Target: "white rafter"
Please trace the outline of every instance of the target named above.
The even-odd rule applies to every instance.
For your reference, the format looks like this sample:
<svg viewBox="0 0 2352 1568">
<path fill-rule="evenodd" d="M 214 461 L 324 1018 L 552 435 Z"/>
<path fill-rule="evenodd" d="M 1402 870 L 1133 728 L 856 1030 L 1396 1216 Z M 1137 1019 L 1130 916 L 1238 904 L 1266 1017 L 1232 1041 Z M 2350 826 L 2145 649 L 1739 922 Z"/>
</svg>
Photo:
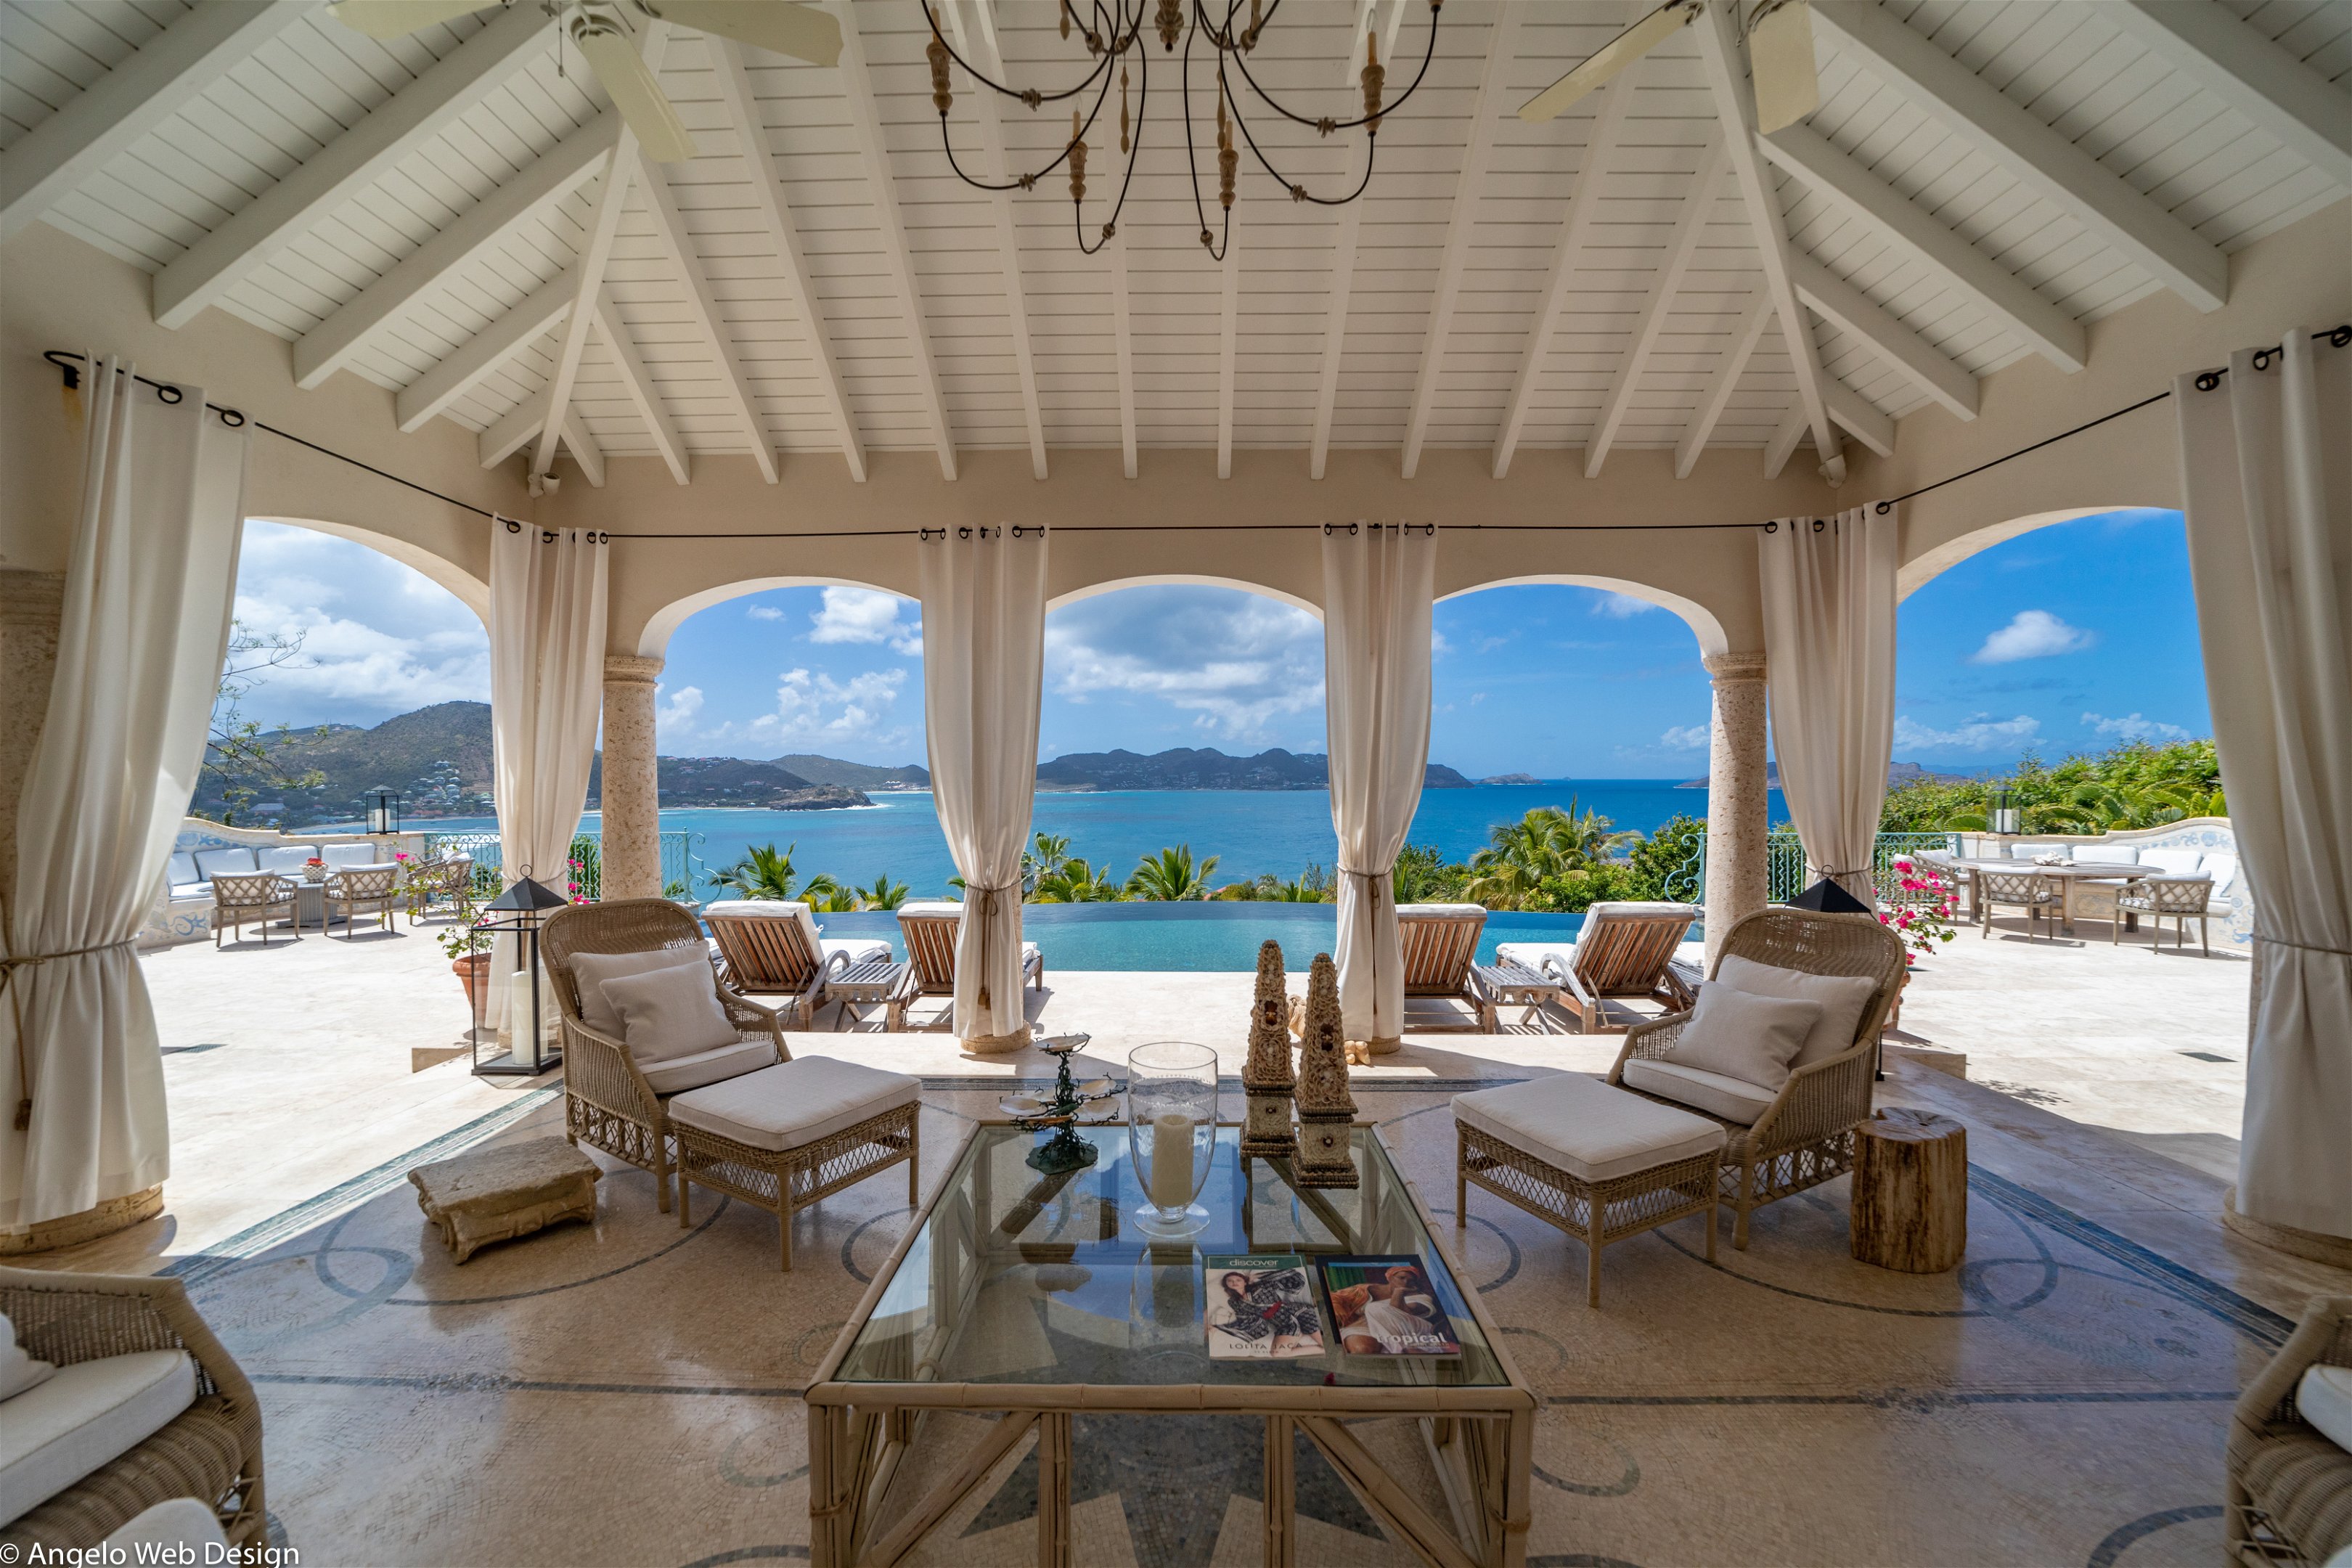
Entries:
<svg viewBox="0 0 2352 1568">
<path fill-rule="evenodd" d="M 1320 480 L 1325 475 L 1345 345 L 1364 201 L 1360 199 L 1339 207 L 1333 243 L 1310 456 L 1310 478 Z M 1353 190 L 1364 178 L 1364 160 L 1370 156 L 1370 138 L 1352 137 L 1345 189 Z"/>
<path fill-rule="evenodd" d="M 1866 297 L 1860 289 L 1805 256 L 1791 256 L 1791 266 L 1800 298 L 1822 316 L 1860 340 L 1927 395 L 1964 421 L 1973 421 L 1978 412 L 1978 382 L 1973 374 Z"/>
<path fill-rule="evenodd" d="M 1111 297 L 1124 475 L 1129 479 L 1139 478 L 1138 415 L 1129 258 L 1129 238 L 1122 234 L 1110 244 Z"/>
<path fill-rule="evenodd" d="M 929 420 L 943 478 L 952 481 L 957 476 L 957 459 L 952 427 L 944 394 L 930 350 L 919 291 L 914 277 L 888 152 L 877 110 L 877 96 L 852 4 L 836 0 L 831 8 L 839 21 L 843 43 L 839 67 L 853 131 L 862 156 L 879 234 L 881 258 L 893 288 L 910 353 L 917 387 Z M 735 69 L 740 71 L 739 47 L 713 40 L 713 47 L 736 57 Z"/>
<path fill-rule="evenodd" d="M 2124 0 L 2100 9 L 2101 19 L 2112 22 L 2316 168 L 2339 189 L 2352 189 L 2352 99 L 2295 56 L 2219 4 L 2184 4 L 2179 0 Z"/>
<path fill-rule="evenodd" d="M 313 389 L 349 363 L 377 331 L 396 319 L 421 297 L 495 248 L 522 226 L 587 182 L 606 165 L 621 125 L 618 114 L 609 110 L 510 176 L 298 340 L 292 351 L 297 385 Z"/>
<path fill-rule="evenodd" d="M 1675 448 L 1675 471 L 1676 479 L 1687 479 L 1707 444 L 1753 353 L 1773 318 L 1769 293 L 1759 289 L 1750 298 L 1731 334 L 1730 342 L 1687 423 Z"/>
<path fill-rule="evenodd" d="M 1664 263 L 1653 278 L 1624 353 L 1621 357 L 1586 445 L 1585 477 L 1598 477 L 1660 336 L 1674 299 L 1706 232 L 1728 157 L 1725 139 L 1711 127 L 1698 166 L 1686 189 L 1666 247 Z"/>
<path fill-rule="evenodd" d="M 807 327 L 810 343 L 851 474 L 860 483 L 867 478 L 862 441 L 831 331 L 822 313 L 800 237 L 785 205 L 782 181 L 736 44 L 713 37 L 705 42 L 713 62 L 713 76 L 749 174 L 755 202 L 754 209 L 785 272 L 784 282 Z M 711 338 L 739 390 L 741 414 L 751 432 L 755 451 L 766 453 L 762 468 L 774 483 L 773 458 L 752 403 L 731 339 L 725 333 L 700 265 L 693 255 L 681 222 L 669 225 L 674 252 L 683 268 L 690 259 Z M 664 209 L 674 215 L 677 209 L 664 184 Z"/>
<path fill-rule="evenodd" d="M 1825 392 L 1832 416 L 1837 424 L 1880 457 L 1892 457 L 1895 440 L 1894 422 L 1862 396 L 1833 377 L 1826 384 Z"/>
<path fill-rule="evenodd" d="M 1433 409 L 1454 313 L 1476 223 L 1477 204 L 1487 179 L 1493 149 L 1506 108 L 1503 80 L 1512 59 L 1524 5 L 1513 3 L 1497 5 L 1471 111 L 1470 135 L 1461 174 L 1455 184 L 1435 293 L 1430 310 L 1402 448 L 1402 473 L 1406 479 L 1414 477 Z"/>
<path fill-rule="evenodd" d="M 1796 295 L 1790 267 L 1790 247 L 1778 192 L 1756 147 L 1754 110 L 1736 37 L 1734 13 L 1711 0 L 1696 26 L 1701 59 L 1784 342 L 1798 384 L 1799 396 L 1826 475 L 1833 484 L 1843 482 L 1845 465 L 1829 410 L 1818 343 L 1810 317 Z"/>
<path fill-rule="evenodd" d="M 154 319 L 168 329 L 183 327 L 250 274 L 299 240 L 312 226 L 383 175 L 509 79 L 530 55 L 545 45 L 555 24 L 534 5 L 518 5 L 505 12 L 225 221 L 154 276 Z"/>
<path fill-rule="evenodd" d="M 1521 362 L 1496 438 L 1492 465 L 1493 478 L 1504 479 L 1522 433 L 1537 384 L 1560 319 L 1566 312 L 1573 277 L 1579 268 L 1598 213 L 1607 161 L 1613 153 L 1634 95 L 1629 76 L 1604 86 L 1594 95 L 1597 114 L 1566 213 L 1533 328 L 1522 349 Z"/>
<path fill-rule="evenodd" d="M 2201 310 L 2217 310 L 2227 301 L 2229 261 L 2223 253 L 2053 129 L 1872 0 L 1817 0 L 1811 8 L 1817 23 L 1826 26 L 1840 47 L 1851 50 L 1867 68 L 1953 129 L 2003 171 L 2063 210 L 2102 241 Z M 2212 0 L 2167 0 L 2167 4 L 2210 4 Z"/>
<path fill-rule="evenodd" d="M 989 193 L 1007 313 L 1006 323 L 1011 340 L 1035 479 L 1043 481 L 1049 474 L 1040 394 L 1021 268 L 1017 225 L 1009 189 Z M 961 26 L 962 5 L 950 3 L 942 9 L 957 32 L 959 50 L 971 49 L 970 58 L 1000 81 L 1006 79 L 991 0 L 970 0 L 975 25 L 968 33 Z M 982 89 L 975 96 L 987 177 L 1002 184 L 1013 178 L 1012 165 L 1006 153 L 1002 117 L 1003 95 Z M 1134 477 L 1131 401 L 1127 406 L 1129 478 Z M 1111 265 L 1124 273 L 1124 244 L 1114 249 Z"/>
<path fill-rule="evenodd" d="M 327 0 L 284 0 L 259 5 L 212 0 L 185 14 L 0 154 L 0 242 L 4 242 L 54 206 L 57 202 L 159 126 L 289 26 L 321 8 Z"/>
<path fill-rule="evenodd" d="M 395 416 L 400 430 L 414 433 L 567 317 L 575 293 L 570 272 L 549 281 L 494 321 L 395 395 Z"/>
<path fill-rule="evenodd" d="M 1767 479 L 1777 479 L 1795 449 L 1810 429 L 1810 418 L 1801 404 L 1788 410 L 1768 443 L 1764 452 L 1764 473 Z"/>
<path fill-rule="evenodd" d="M 688 304 L 697 328 L 719 368 L 720 384 L 744 432 L 751 452 L 768 483 L 776 484 L 780 478 L 776 453 L 769 439 L 739 350 L 723 318 L 707 270 L 696 250 L 662 167 L 643 164 L 638 184 L 652 215 L 656 236 L 685 287 Z M 862 483 L 866 476 L 861 455 L 853 439 L 847 447 L 853 476 Z M 764 163 L 754 164 L 755 180 L 764 169 Z"/>
<path fill-rule="evenodd" d="M 547 403 L 543 390 L 528 396 L 478 437 L 478 458 L 483 468 L 493 468 L 513 457 L 544 432 Z M 574 410 L 568 410 L 557 431 L 560 440 L 572 454 L 593 486 L 601 488 L 604 482 L 604 453 Z"/>
<path fill-rule="evenodd" d="M 602 488 L 605 481 L 604 459 L 601 447 L 588 430 L 576 407 L 567 407 L 561 424 L 560 435 L 562 445 L 568 449 L 593 486 Z"/>
<path fill-rule="evenodd" d="M 1220 268 L 1221 291 L 1219 326 L 1217 447 L 1217 476 L 1222 479 L 1231 478 L 1234 426 L 1236 398 L 1238 321 L 1241 270 L 1244 251 L 1242 225 L 1228 226 L 1226 253 Z"/>
<path fill-rule="evenodd" d="M 1759 140 L 1759 146 L 1771 161 L 1843 211 L 1941 276 L 2049 362 L 2070 374 L 2083 369 L 2088 353 L 2086 330 L 2070 315 L 1808 126 L 1800 121 Z"/>
<path fill-rule="evenodd" d="M 630 399 L 676 482 L 683 486 L 690 481 L 690 460 L 683 441 L 653 380 L 607 289 L 600 290 L 596 302 L 596 327 L 614 362 Z"/>
</svg>

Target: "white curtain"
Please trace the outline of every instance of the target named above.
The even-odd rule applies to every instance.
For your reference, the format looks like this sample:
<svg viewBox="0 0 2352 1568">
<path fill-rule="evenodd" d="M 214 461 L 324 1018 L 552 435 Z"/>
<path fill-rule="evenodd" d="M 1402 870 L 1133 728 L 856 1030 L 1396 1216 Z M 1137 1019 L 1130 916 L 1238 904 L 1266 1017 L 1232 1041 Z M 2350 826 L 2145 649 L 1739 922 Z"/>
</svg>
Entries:
<svg viewBox="0 0 2352 1568">
<path fill-rule="evenodd" d="M 134 381 L 131 367 L 89 356 L 81 490 L 47 710 L 17 814 L 19 860 L 7 909 L 8 1005 L 0 1007 L 9 1114 L 0 1116 L 0 1223 L 29 1226 L 158 1184 L 169 1173 L 168 1123 L 157 1032 L 134 947 L 197 781 L 226 639 L 241 531 L 246 435 L 208 414 L 202 391 L 184 387 L 175 404 Z"/>
<path fill-rule="evenodd" d="M 1022 971 L 1022 858 L 1032 820 L 1040 715 L 1047 546 L 1043 530 L 1015 533 L 1000 526 L 962 530 L 919 544 L 928 746 L 937 814 L 953 859 L 966 885 L 957 944 L 953 1028 L 968 1047 L 1007 1050 L 1027 1043 Z"/>
<path fill-rule="evenodd" d="M 2256 351 L 2237 352 L 2219 389 L 2200 391 L 2190 374 L 2175 383 L 2188 534 L 2214 731 L 2238 852 L 2257 900 L 2248 1070 L 2237 1195 L 2239 1212 L 2273 1225 L 2352 1238 L 2352 349 L 2316 343 L 2296 330 L 2256 368 Z"/>
<path fill-rule="evenodd" d="M 1810 880 L 1829 876 L 1866 903 L 1875 902 L 1871 858 L 1885 792 L 1892 742 L 1895 675 L 1898 517 L 1865 506 L 1826 520 L 1784 519 L 1759 536 L 1759 571 L 1770 730 L 1783 797 L 1802 842 Z"/>
<path fill-rule="evenodd" d="M 1402 1031 L 1403 969 L 1391 879 L 1424 783 L 1431 721 L 1433 603 L 1436 548 L 1433 526 L 1331 526 L 1323 542 L 1327 714 L 1331 812 L 1338 840 L 1338 964 L 1344 1031 L 1379 1052 L 1397 1049 Z"/>
</svg>

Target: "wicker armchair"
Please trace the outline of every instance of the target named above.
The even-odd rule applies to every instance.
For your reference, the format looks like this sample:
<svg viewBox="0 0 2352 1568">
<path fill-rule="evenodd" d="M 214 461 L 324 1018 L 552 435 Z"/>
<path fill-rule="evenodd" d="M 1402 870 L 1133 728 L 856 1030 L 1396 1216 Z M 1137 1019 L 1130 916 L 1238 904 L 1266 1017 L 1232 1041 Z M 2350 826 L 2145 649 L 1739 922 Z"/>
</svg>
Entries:
<svg viewBox="0 0 2352 1568">
<path fill-rule="evenodd" d="M 1990 936 L 1995 907 L 2022 908 L 2027 911 L 2029 942 L 2045 918 L 2050 918 L 2058 900 L 2049 879 L 2031 870 L 2009 871 L 1980 868 L 1976 873 L 1973 903 L 1981 938 Z M 2054 942 L 2056 933 L 2054 923 L 2051 933 Z"/>
<path fill-rule="evenodd" d="M 263 945 L 268 944 L 270 921 L 282 917 L 292 925 L 295 941 L 301 939 L 297 911 L 297 887 L 291 880 L 275 873 L 216 874 L 211 880 L 214 901 L 212 921 L 216 950 L 222 945 L 222 932 L 225 922 L 235 939 L 241 940 L 241 924 L 250 921 L 259 924 Z"/>
<path fill-rule="evenodd" d="M 394 912 L 402 897 L 396 886 L 400 870 L 396 865 L 352 867 L 334 871 L 328 877 L 322 892 L 326 922 L 330 927 L 338 915 L 345 923 L 347 941 L 355 939 L 357 919 L 363 914 L 375 915 L 379 929 L 392 929 Z"/>
<path fill-rule="evenodd" d="M 2257 1568 L 2325 1563 L 2352 1545 L 2352 1456 L 2303 1420 L 2296 1406 L 2297 1385 L 2312 1365 L 2352 1366 L 2352 1297 L 2313 1298 L 2294 1334 L 2242 1393 L 2234 1408 L 2227 1442 L 2227 1540 L 2229 1559 Z"/>
<path fill-rule="evenodd" d="M 1715 963 L 1735 954 L 1753 962 L 1814 974 L 1862 976 L 1875 980 L 1878 987 L 1861 1015 L 1852 1046 L 1843 1053 L 1796 1069 L 1769 1105 L 1748 1125 L 1623 1084 L 1623 1068 L 1628 1059 L 1663 1058 L 1692 1015 L 1681 1012 L 1633 1026 L 1607 1082 L 1724 1123 L 1728 1136 L 1720 1179 L 1724 1204 L 1734 1212 L 1734 1247 L 1747 1247 L 1749 1214 L 1765 1205 L 1825 1182 L 1853 1168 L 1856 1127 L 1872 1117 L 1876 1043 L 1901 985 L 1906 963 L 1901 941 L 1873 915 L 1817 913 L 1775 906 L 1742 918 L 1728 928 Z"/>
<path fill-rule="evenodd" d="M 468 891 L 473 873 L 473 862 L 469 857 L 457 856 L 419 863 L 409 868 L 405 887 L 411 925 L 419 924 L 436 902 L 446 900 L 454 909 Z"/>
<path fill-rule="evenodd" d="M 2192 917 L 2200 923 L 2200 945 L 2207 957 L 2210 954 L 2209 922 L 2214 880 L 2209 874 L 2191 876 L 2156 876 L 2137 879 L 2116 896 L 2115 918 L 2111 927 L 2111 946 L 2118 943 L 2126 916 L 2135 914 L 2147 918 L 2152 954 L 2160 949 L 2161 922 L 2168 918 L 2176 922 L 2176 949 L 2185 947 L 2186 921 Z"/>
<path fill-rule="evenodd" d="M 184 1350 L 197 1364 L 195 1402 L 152 1436 L 5 1525 L 0 1542 L 16 1548 L 9 1560 L 26 1561 L 35 1542 L 47 1548 L 89 1548 L 155 1503 L 193 1496 L 214 1510 L 232 1545 L 259 1546 L 265 1535 L 262 1410 L 250 1382 L 191 1304 L 182 1281 L 169 1277 L 125 1277 L 0 1268 L 0 1302 L 26 1353 L 63 1366 L 130 1352 Z"/>
<path fill-rule="evenodd" d="M 680 945 L 709 952 L 697 915 L 685 906 L 658 899 L 633 899 L 572 906 L 552 915 L 541 933 L 541 956 L 560 1005 L 563 1051 L 567 1138 L 576 1145 L 583 1142 L 655 1174 L 659 1211 L 670 1209 L 673 1132 L 667 1112 L 667 1095 L 656 1091 L 623 1041 L 596 1031 L 583 1021 L 572 961 L 573 954 L 644 952 Z M 772 1039 L 777 1061 L 792 1059 L 776 1013 L 748 999 L 723 982 L 718 982 L 718 994 L 741 1040 Z"/>
</svg>

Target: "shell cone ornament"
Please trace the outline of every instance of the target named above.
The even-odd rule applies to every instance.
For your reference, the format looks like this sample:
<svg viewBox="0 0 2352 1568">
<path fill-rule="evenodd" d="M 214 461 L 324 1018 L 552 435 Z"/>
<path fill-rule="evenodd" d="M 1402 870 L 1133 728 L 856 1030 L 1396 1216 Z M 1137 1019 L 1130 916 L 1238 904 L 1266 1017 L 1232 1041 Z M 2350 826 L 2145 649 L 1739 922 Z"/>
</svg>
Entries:
<svg viewBox="0 0 2352 1568">
<path fill-rule="evenodd" d="M 1248 1105 L 1240 1152 L 1247 1158 L 1291 1158 L 1298 1146 L 1291 1118 L 1295 1079 L 1286 1016 L 1286 973 L 1279 942 L 1269 939 L 1262 944 L 1258 957 L 1246 1060 L 1242 1077 Z"/>
<path fill-rule="evenodd" d="M 1348 1087 L 1348 1067 L 1335 965 L 1329 955 L 1318 953 L 1310 969 L 1302 1036 L 1297 1098 L 1299 1149 L 1293 1165 L 1294 1181 L 1302 1187 L 1351 1188 L 1359 1184 L 1360 1177 L 1352 1158 L 1351 1125 L 1357 1110 Z"/>
</svg>

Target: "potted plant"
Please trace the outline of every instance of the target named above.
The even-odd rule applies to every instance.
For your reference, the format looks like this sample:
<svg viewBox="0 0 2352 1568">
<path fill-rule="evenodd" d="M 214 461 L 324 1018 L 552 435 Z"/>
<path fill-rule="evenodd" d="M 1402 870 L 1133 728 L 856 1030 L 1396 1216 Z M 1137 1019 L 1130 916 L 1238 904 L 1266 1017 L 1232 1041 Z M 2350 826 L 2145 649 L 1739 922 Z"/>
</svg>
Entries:
<svg viewBox="0 0 2352 1568">
<path fill-rule="evenodd" d="M 1905 994 L 1920 954 L 1932 953 L 1940 943 L 1951 942 L 1958 932 L 1954 921 L 1956 893 L 1953 882 L 1937 871 L 1907 858 L 1898 858 L 1892 862 L 1903 900 L 1878 911 L 1878 920 L 1894 931 L 1904 945 L 1906 966 L 1887 1020 L 1889 1027 L 1898 1024 Z"/>
<path fill-rule="evenodd" d="M 490 957 L 475 928 L 479 913 L 479 901 L 470 884 L 456 896 L 452 922 L 440 928 L 435 934 L 451 962 L 451 967 L 462 982 L 469 1008 L 476 1008 L 478 989 L 487 974 Z"/>
</svg>

